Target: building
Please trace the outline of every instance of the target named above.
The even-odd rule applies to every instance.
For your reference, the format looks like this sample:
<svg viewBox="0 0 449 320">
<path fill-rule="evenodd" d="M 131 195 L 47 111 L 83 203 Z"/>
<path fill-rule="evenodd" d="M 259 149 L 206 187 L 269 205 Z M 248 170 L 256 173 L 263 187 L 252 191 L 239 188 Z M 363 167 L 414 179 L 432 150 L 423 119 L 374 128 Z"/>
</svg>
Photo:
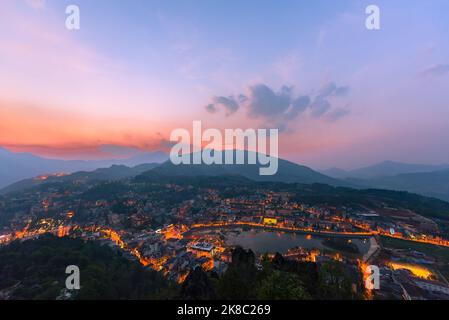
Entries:
<svg viewBox="0 0 449 320">
<path fill-rule="evenodd" d="M 196 257 L 200 257 L 204 256 L 209 257 L 213 256 L 215 252 L 215 246 L 212 244 L 205 242 L 198 242 L 189 246 L 188 247 L 189 251 L 195 254 Z"/>
<path fill-rule="evenodd" d="M 277 219 L 275 218 L 268 217 L 264 217 L 263 222 L 264 224 L 269 225 L 276 225 L 277 223 Z"/>
</svg>

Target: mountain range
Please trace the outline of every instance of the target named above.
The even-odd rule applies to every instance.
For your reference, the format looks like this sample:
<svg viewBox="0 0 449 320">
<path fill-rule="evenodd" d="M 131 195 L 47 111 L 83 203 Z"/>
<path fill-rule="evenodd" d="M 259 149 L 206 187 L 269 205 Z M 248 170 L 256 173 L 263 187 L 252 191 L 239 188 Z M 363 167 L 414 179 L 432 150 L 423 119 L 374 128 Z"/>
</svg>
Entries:
<svg viewBox="0 0 449 320">
<path fill-rule="evenodd" d="M 84 160 L 65 160 L 49 159 L 37 156 L 30 153 L 14 153 L 6 149 L 0 147 L 0 189 L 18 181 L 40 175 L 57 173 L 61 172 L 66 173 L 71 173 L 79 171 L 91 171 L 100 168 L 107 168 L 113 165 L 122 165 L 130 167 L 147 163 L 161 163 L 168 159 L 168 155 L 162 152 L 157 152 L 143 153 L 130 158 L 124 159 L 94 160 L 90 161 Z"/>
<path fill-rule="evenodd" d="M 359 187 L 384 189 L 406 191 L 449 201 L 449 164 L 434 165 L 416 164 L 412 164 L 389 161 L 384 162 L 354 170 L 348 171 L 337 168 L 332 168 L 321 172 L 335 178 L 344 180 Z"/>
<path fill-rule="evenodd" d="M 86 182 L 103 181 L 110 181 L 123 179 L 137 176 L 154 168 L 161 164 L 157 163 L 150 163 L 148 164 L 143 164 L 132 167 L 128 167 L 124 165 L 113 165 L 108 168 L 100 168 L 93 171 L 81 171 L 62 176 L 58 175 L 49 175 L 42 179 L 42 177 L 32 178 L 25 179 L 14 183 L 0 190 L 0 194 L 6 194 L 12 192 L 28 189 L 44 183 L 59 182 L 65 182 L 82 181 Z"/>
<path fill-rule="evenodd" d="M 440 199 L 449 202 L 449 169 L 443 170 L 429 172 L 409 173 L 402 174 L 391 176 L 385 176 L 368 179 L 360 179 L 348 178 L 347 181 L 359 186 L 382 189 L 406 191 Z"/>
<path fill-rule="evenodd" d="M 97 169 L 91 172 L 82 171 L 63 176 L 54 176 L 50 175 L 44 179 L 34 178 L 25 179 L 14 183 L 0 190 L 0 193 L 7 193 L 31 187 L 48 182 L 82 180 L 114 180 L 141 175 L 145 176 L 145 174 L 167 176 L 222 176 L 226 175 L 235 176 L 241 176 L 256 181 L 266 181 L 309 184 L 316 183 L 326 184 L 334 186 L 350 186 L 349 182 L 344 181 L 332 178 L 315 171 L 305 166 L 302 166 L 282 159 L 278 159 L 278 170 L 276 174 L 271 176 L 265 176 L 259 175 L 260 164 L 219 165 L 217 164 L 207 165 L 203 164 L 197 165 L 187 165 L 185 164 L 175 165 L 169 160 L 162 163 L 153 163 L 131 167 L 123 165 L 114 165 L 108 168 L 103 168 Z M 245 157 L 248 158 L 248 152 L 245 152 Z"/>
<path fill-rule="evenodd" d="M 259 175 L 260 164 L 238 164 L 234 165 L 218 164 L 204 165 L 206 164 L 186 164 L 174 165 L 171 161 L 167 161 L 151 171 L 157 173 L 168 176 L 211 176 L 234 175 L 242 176 L 255 181 L 267 181 L 291 183 L 299 183 L 308 184 L 317 183 L 326 184 L 334 186 L 350 186 L 350 183 L 324 175 L 305 166 L 301 165 L 279 158 L 278 161 L 278 171 L 273 175 Z M 251 151 L 245 151 L 245 159 L 247 159 Z M 223 160 L 224 155 L 221 154 Z"/>
<path fill-rule="evenodd" d="M 337 179 L 353 178 L 360 179 L 369 179 L 390 176 L 392 176 L 409 173 L 422 173 L 431 172 L 449 169 L 449 164 L 434 165 L 418 164 L 413 164 L 390 161 L 385 161 L 383 162 L 353 170 L 345 170 L 338 168 L 332 168 L 321 171 L 324 174 Z"/>
<path fill-rule="evenodd" d="M 371 166 L 349 171 L 334 168 L 320 172 L 315 171 L 308 167 L 282 159 L 278 159 L 278 170 L 276 174 L 271 176 L 265 176 L 259 175 L 260 164 L 250 164 L 228 165 L 217 164 L 207 165 L 203 164 L 197 165 L 175 165 L 167 159 L 168 155 L 162 152 L 146 153 L 127 159 L 88 161 L 71 160 L 73 161 L 46 159 L 26 153 L 13 153 L 4 149 L 0 148 L 0 182 L 1 194 L 37 185 L 45 181 L 32 178 L 43 174 L 50 174 L 59 172 L 72 173 L 62 177 L 49 176 L 48 181 L 64 181 L 80 179 L 101 180 L 114 180 L 123 178 L 158 174 L 165 176 L 221 176 L 225 175 L 240 176 L 256 181 L 266 181 L 309 184 L 317 183 L 335 186 L 342 186 L 363 189 L 370 188 L 406 191 L 449 201 L 449 165 L 431 165 L 411 164 L 387 161 Z M 247 151 L 244 158 L 248 157 Z"/>
</svg>

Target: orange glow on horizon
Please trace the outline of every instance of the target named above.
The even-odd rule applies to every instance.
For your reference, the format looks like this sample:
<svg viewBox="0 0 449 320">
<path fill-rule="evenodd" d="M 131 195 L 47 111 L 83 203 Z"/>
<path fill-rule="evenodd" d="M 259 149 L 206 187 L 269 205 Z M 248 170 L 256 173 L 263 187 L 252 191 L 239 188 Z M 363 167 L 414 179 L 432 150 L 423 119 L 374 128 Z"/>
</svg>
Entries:
<svg viewBox="0 0 449 320">
<path fill-rule="evenodd" d="M 181 127 L 181 125 L 172 121 L 167 121 L 155 123 L 154 117 L 123 117 L 104 115 L 83 114 L 70 111 L 64 111 L 56 109 L 36 107 L 14 103 L 7 103 L 0 100 L 0 125 L 2 133 L 0 140 L 0 146 L 5 148 L 12 152 L 26 152 L 45 157 L 65 159 L 87 159 L 116 158 L 117 154 L 110 154 L 98 148 L 103 145 L 110 145 L 136 148 L 142 151 L 168 151 L 167 142 L 172 128 Z"/>
</svg>

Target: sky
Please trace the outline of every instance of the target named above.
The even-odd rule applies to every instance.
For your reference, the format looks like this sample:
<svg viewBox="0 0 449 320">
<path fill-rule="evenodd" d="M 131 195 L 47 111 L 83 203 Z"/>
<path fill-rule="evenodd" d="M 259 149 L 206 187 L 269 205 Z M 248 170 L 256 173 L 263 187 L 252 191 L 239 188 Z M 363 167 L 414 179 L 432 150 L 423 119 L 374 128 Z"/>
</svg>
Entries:
<svg viewBox="0 0 449 320">
<path fill-rule="evenodd" d="M 449 18 L 448 0 L 342 1 L 258 0 L 129 0 L 1 0 L 0 8 L 0 146 L 15 152 L 27 152 L 46 157 L 68 159 L 95 159 L 131 155 L 139 152 L 160 150 L 169 151 L 171 131 L 178 128 L 191 129 L 193 120 L 201 120 L 204 128 L 276 128 L 280 129 L 279 152 L 281 157 L 316 168 L 339 167 L 349 169 L 388 160 L 416 163 L 449 164 Z M 365 7 L 375 3 L 380 9 L 380 30 L 367 30 Z M 80 7 L 80 30 L 68 30 L 65 25 L 67 5 Z"/>
</svg>

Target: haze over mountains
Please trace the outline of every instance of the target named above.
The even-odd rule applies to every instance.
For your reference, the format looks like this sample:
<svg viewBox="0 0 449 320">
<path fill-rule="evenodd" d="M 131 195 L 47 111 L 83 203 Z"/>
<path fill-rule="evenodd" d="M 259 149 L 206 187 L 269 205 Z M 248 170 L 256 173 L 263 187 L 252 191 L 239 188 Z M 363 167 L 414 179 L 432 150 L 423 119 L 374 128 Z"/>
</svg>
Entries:
<svg viewBox="0 0 449 320">
<path fill-rule="evenodd" d="M 91 160 L 93 161 L 77 160 L 60 160 L 43 158 L 29 153 L 14 153 L 0 147 L 0 189 L 18 181 L 40 175 L 56 173 L 60 172 L 69 173 L 80 171 L 91 171 L 100 168 L 107 168 L 113 165 L 123 165 L 132 167 L 138 165 L 148 163 L 161 163 L 167 160 L 168 156 L 162 152 L 143 153 L 127 159 Z"/>
<path fill-rule="evenodd" d="M 2 193 L 21 189 L 36 185 L 42 182 L 32 178 L 41 175 L 61 172 L 74 174 L 63 177 L 50 177 L 50 181 L 54 180 L 63 181 L 73 179 L 112 180 L 147 174 L 158 174 L 166 176 L 218 176 L 225 175 L 242 176 L 255 181 L 267 181 L 310 184 L 316 183 L 357 188 L 373 188 L 406 191 L 449 201 L 449 165 L 433 165 L 411 164 L 387 161 L 371 166 L 349 171 L 335 168 L 320 172 L 315 171 L 308 167 L 296 164 L 279 158 L 278 172 L 271 176 L 264 176 L 259 174 L 260 164 L 251 165 L 247 164 L 233 165 L 174 165 L 168 160 L 168 155 L 162 152 L 146 153 L 127 159 L 117 159 L 90 161 L 73 160 L 69 161 L 42 158 L 28 153 L 13 153 L 5 149 L 0 148 L 0 187 Z"/>
<path fill-rule="evenodd" d="M 391 176 L 408 173 L 420 173 L 437 171 L 449 169 L 449 164 L 434 165 L 402 163 L 391 161 L 385 161 L 380 163 L 349 171 L 338 168 L 332 168 L 322 171 L 322 173 L 335 178 L 342 179 L 347 178 L 368 179 L 389 176 Z"/>
<path fill-rule="evenodd" d="M 35 186 L 48 181 L 68 181 L 76 179 L 105 180 L 114 180 L 136 176 L 140 174 L 153 174 L 165 176 L 220 176 L 224 175 L 241 176 L 256 181 L 267 181 L 310 184 L 315 183 L 327 184 L 334 186 L 351 186 L 348 182 L 343 181 L 326 176 L 311 169 L 279 158 L 278 163 L 278 171 L 275 175 L 269 176 L 263 176 L 259 175 L 260 164 L 219 165 L 214 164 L 210 165 L 203 164 L 197 165 L 175 165 L 169 160 L 162 163 L 156 163 L 144 164 L 132 167 L 128 167 L 123 165 L 114 165 L 109 168 L 103 168 L 97 169 L 91 172 L 80 171 L 67 176 L 60 177 L 52 176 L 43 181 L 32 178 L 25 179 L 14 183 L 0 190 L 1 193 L 5 193 Z M 248 158 L 248 152 L 245 152 L 245 157 Z"/>
<path fill-rule="evenodd" d="M 362 187 L 406 191 L 449 201 L 449 164 L 435 165 L 413 164 L 386 161 L 381 163 L 359 169 L 348 171 L 336 168 L 332 168 L 322 172 L 335 178 L 342 179 L 353 184 Z"/>
<path fill-rule="evenodd" d="M 12 192 L 19 191 L 31 188 L 47 182 L 69 182 L 79 180 L 94 182 L 97 181 L 111 181 L 134 177 L 150 170 L 161 164 L 157 163 L 150 163 L 148 164 L 143 164 L 132 167 L 128 167 L 124 165 L 113 165 L 108 168 L 100 168 L 93 171 L 80 171 L 64 176 L 50 175 L 44 178 L 46 179 L 32 178 L 24 179 L 9 185 L 0 190 L 0 194 L 6 194 Z"/>
<path fill-rule="evenodd" d="M 408 173 L 391 176 L 386 176 L 369 179 L 346 179 L 346 181 L 359 185 L 358 186 L 382 189 L 406 191 L 432 197 L 438 198 L 449 202 L 449 169 L 444 170 L 428 172 L 412 173 Z"/>
</svg>

